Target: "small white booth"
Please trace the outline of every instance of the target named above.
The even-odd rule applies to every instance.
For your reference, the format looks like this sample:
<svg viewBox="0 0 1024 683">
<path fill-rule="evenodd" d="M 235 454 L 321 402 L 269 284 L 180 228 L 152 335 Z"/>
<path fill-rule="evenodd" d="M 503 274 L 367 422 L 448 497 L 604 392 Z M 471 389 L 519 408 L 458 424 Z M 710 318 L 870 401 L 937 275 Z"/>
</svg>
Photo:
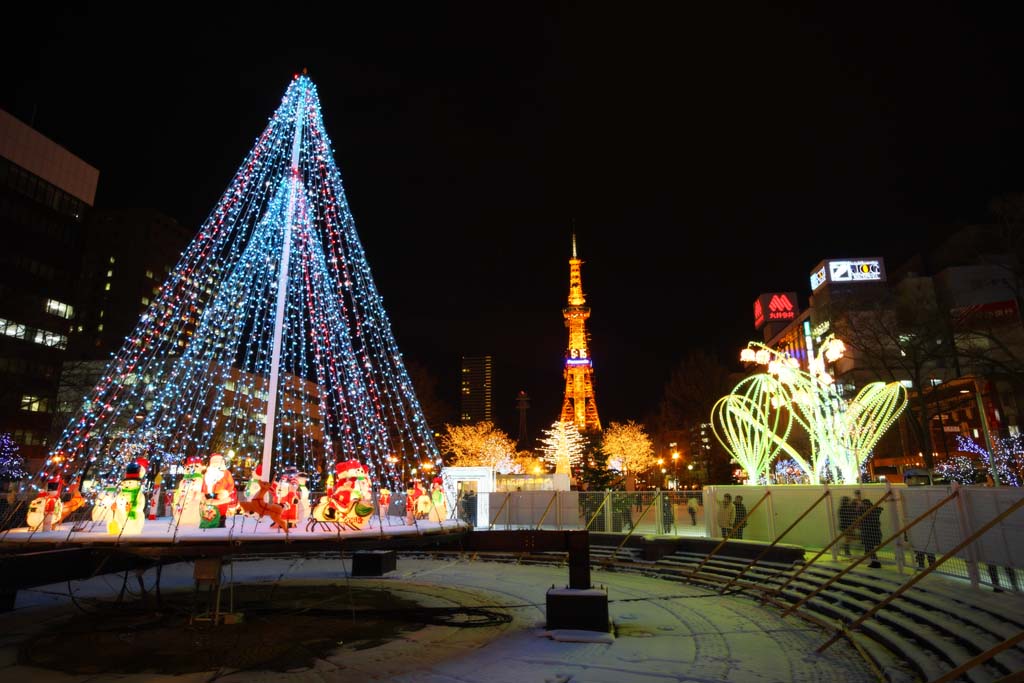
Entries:
<svg viewBox="0 0 1024 683">
<path fill-rule="evenodd" d="M 446 467 L 440 470 L 450 518 L 458 519 L 469 522 L 473 526 L 487 526 L 489 518 L 489 502 L 490 494 L 495 491 L 495 473 L 493 467 Z"/>
</svg>

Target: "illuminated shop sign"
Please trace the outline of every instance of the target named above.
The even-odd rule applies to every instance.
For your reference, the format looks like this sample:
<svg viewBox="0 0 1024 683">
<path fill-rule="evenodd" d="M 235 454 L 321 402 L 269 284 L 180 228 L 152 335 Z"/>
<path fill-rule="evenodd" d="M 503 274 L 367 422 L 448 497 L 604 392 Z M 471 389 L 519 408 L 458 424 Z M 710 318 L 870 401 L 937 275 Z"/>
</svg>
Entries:
<svg viewBox="0 0 1024 683">
<path fill-rule="evenodd" d="M 824 261 L 815 268 L 810 277 L 812 292 L 826 282 L 835 283 L 873 282 L 886 281 L 884 259 L 878 258 L 876 259 L 831 259 Z"/>
<path fill-rule="evenodd" d="M 760 295 L 754 303 L 754 315 L 755 329 L 759 329 L 767 322 L 786 322 L 794 320 L 799 312 L 798 300 L 795 292 L 785 292 L 783 293 L 768 293 Z"/>
</svg>

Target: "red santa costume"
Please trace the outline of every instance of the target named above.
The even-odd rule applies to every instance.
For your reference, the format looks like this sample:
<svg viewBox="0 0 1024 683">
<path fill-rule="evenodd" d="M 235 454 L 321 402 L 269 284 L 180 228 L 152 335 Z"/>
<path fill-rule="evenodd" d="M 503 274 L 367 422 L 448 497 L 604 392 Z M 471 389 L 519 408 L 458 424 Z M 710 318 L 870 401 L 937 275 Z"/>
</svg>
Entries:
<svg viewBox="0 0 1024 683">
<path fill-rule="evenodd" d="M 237 504 L 237 495 L 233 479 L 224 459 L 220 454 L 215 453 L 210 456 L 206 471 L 203 476 L 202 493 L 212 505 L 218 508 L 222 526 L 229 510 Z"/>
</svg>

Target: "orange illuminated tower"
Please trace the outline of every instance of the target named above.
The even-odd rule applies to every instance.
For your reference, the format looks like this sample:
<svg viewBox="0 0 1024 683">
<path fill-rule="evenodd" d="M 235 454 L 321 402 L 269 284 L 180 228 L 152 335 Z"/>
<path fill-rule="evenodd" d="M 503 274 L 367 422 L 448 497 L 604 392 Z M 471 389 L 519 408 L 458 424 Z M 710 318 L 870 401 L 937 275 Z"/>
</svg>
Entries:
<svg viewBox="0 0 1024 683">
<path fill-rule="evenodd" d="M 593 378 L 593 365 L 589 350 L 586 322 L 590 315 L 590 308 L 586 306 L 581 281 L 581 260 L 577 256 L 575 234 L 572 240 L 572 257 L 569 261 L 570 269 L 570 282 L 568 304 L 563 310 L 565 324 L 569 331 L 568 344 L 564 368 L 565 392 L 560 421 L 574 423 L 581 432 L 600 432 L 601 428 L 595 398 Z"/>
</svg>

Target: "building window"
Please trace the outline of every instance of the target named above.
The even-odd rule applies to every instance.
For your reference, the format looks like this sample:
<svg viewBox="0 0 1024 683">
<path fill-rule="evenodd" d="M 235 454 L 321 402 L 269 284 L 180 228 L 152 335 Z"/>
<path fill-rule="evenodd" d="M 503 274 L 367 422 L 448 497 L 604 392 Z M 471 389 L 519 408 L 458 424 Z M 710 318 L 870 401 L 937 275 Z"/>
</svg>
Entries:
<svg viewBox="0 0 1024 683">
<path fill-rule="evenodd" d="M 147 270 L 146 272 L 146 276 L 147 278 L 154 279 L 154 272 L 151 270 Z"/>
<path fill-rule="evenodd" d="M 109 262 L 110 264 L 114 264 L 115 262 L 115 258 L 114 256 L 110 256 L 109 258 Z"/>
<path fill-rule="evenodd" d="M 36 330 L 33 341 L 38 344 L 63 349 L 67 349 L 67 337 L 63 335 L 43 330 Z"/>
<path fill-rule="evenodd" d="M 25 411 L 32 412 L 49 412 L 48 407 L 48 399 L 32 395 L 22 395 L 21 400 L 20 408 Z"/>
<path fill-rule="evenodd" d="M 113 276 L 113 270 L 111 269 L 107 271 L 107 277 L 110 278 Z"/>
<path fill-rule="evenodd" d="M 104 328 L 104 326 L 101 322 L 97 327 L 97 331 L 100 332 L 102 332 Z"/>
<path fill-rule="evenodd" d="M 142 297 L 141 300 L 141 304 L 147 307 L 150 303 L 150 299 L 146 297 Z"/>
<path fill-rule="evenodd" d="M 111 289 L 111 283 L 109 282 L 108 281 L 105 285 L 104 290 L 106 291 L 110 291 Z"/>
<path fill-rule="evenodd" d="M 13 337 L 19 339 L 25 339 L 26 333 L 26 326 L 21 324 L 16 323 L 2 319 L 0 319 L 0 332 L 5 336 Z"/>
<path fill-rule="evenodd" d="M 74 311 L 72 306 L 53 299 L 46 299 L 44 310 L 48 313 L 67 319 L 71 319 L 74 315 Z"/>
</svg>

